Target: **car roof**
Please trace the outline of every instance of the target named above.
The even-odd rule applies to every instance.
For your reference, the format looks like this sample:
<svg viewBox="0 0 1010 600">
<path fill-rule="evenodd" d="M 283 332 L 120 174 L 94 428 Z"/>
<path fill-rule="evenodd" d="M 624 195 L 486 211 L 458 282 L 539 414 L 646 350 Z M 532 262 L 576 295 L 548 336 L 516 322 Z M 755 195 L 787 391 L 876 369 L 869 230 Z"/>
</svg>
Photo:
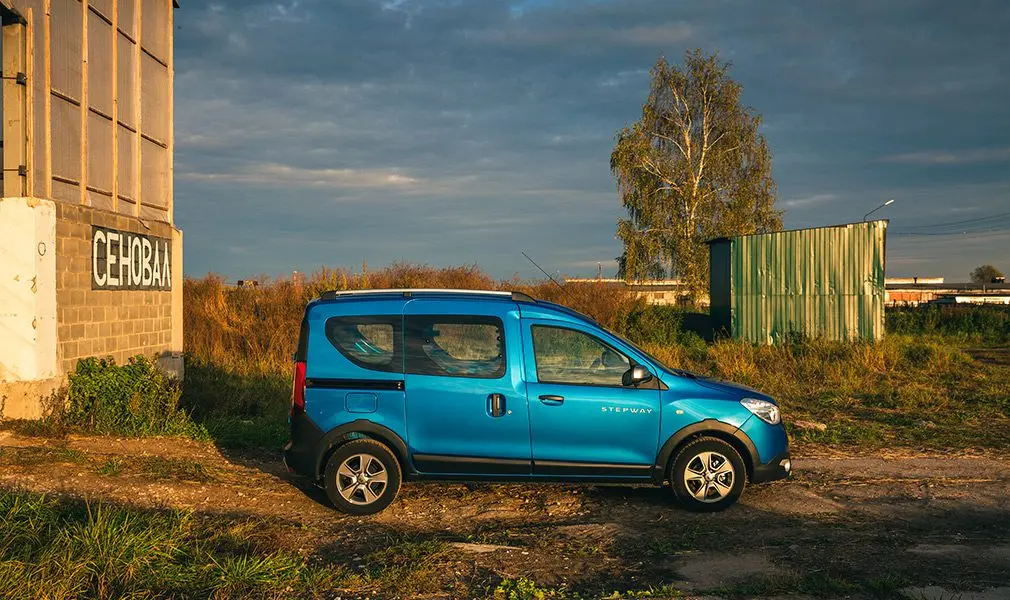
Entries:
<svg viewBox="0 0 1010 600">
<path fill-rule="evenodd" d="M 418 288 L 390 288 L 384 289 L 350 290 L 336 290 L 324 292 L 320 298 L 310 303 L 309 307 L 319 304 L 328 304 L 332 302 L 380 300 L 389 301 L 401 300 L 405 301 L 416 298 L 455 300 L 475 299 L 486 300 L 504 300 L 533 306 L 530 317 L 556 317 L 560 315 L 576 321 L 586 322 L 601 327 L 594 319 L 569 307 L 549 301 L 535 299 L 527 294 L 516 291 L 504 291 L 460 289 Z"/>
<path fill-rule="evenodd" d="M 508 299 L 518 302 L 536 303 L 535 299 L 524 293 L 515 291 L 503 291 L 460 289 L 414 288 L 391 288 L 389 289 L 346 290 L 336 290 L 324 292 L 319 300 L 338 300 L 344 298 L 352 298 L 361 299 L 371 297 L 387 299 L 393 299 L 390 297 L 401 297 L 405 299 L 419 297 L 480 298 L 478 297 Z"/>
</svg>

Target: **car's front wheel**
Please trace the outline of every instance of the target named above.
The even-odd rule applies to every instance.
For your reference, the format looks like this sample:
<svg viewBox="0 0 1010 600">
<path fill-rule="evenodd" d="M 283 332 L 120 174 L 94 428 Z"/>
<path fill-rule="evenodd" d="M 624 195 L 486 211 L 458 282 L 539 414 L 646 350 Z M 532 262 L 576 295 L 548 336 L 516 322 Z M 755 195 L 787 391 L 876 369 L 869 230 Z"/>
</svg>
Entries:
<svg viewBox="0 0 1010 600">
<path fill-rule="evenodd" d="M 674 495 L 685 508 L 699 512 L 711 512 L 723 510 L 737 501 L 744 489 L 746 482 L 746 469 L 743 461 L 736 449 L 725 441 L 712 437 L 701 437 L 686 444 L 676 455 L 671 464 L 668 476 Z"/>
<path fill-rule="evenodd" d="M 398 460 L 389 448 L 376 440 L 361 438 L 349 442 L 337 448 L 328 459 L 324 473 L 324 484 L 328 497 L 338 510 L 353 515 L 368 515 L 382 511 L 394 500 L 401 482 L 401 470 Z"/>
</svg>

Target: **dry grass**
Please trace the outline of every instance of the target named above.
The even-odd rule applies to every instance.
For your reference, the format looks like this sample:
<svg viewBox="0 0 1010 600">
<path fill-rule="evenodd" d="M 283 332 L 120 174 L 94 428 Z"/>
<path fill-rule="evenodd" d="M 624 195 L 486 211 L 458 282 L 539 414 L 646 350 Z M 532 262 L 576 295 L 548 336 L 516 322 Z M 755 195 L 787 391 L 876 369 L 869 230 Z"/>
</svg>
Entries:
<svg viewBox="0 0 1010 600">
<path fill-rule="evenodd" d="M 197 359 L 241 373 L 274 373 L 290 371 L 290 358 L 294 351 L 298 328 L 306 304 L 328 290 L 396 288 L 450 288 L 522 291 L 540 299 L 561 302 L 592 317 L 608 327 L 619 328 L 624 318 L 641 303 L 622 289 L 600 284 L 565 285 L 564 291 L 552 283 L 531 283 L 518 280 L 496 281 L 474 265 L 436 269 L 428 266 L 397 263 L 378 271 L 356 274 L 343 270 L 322 269 L 300 283 L 287 280 L 264 281 L 257 287 L 235 287 L 227 285 L 220 277 L 208 276 L 202 279 L 187 279 L 184 288 L 184 326 L 187 352 Z"/>
</svg>

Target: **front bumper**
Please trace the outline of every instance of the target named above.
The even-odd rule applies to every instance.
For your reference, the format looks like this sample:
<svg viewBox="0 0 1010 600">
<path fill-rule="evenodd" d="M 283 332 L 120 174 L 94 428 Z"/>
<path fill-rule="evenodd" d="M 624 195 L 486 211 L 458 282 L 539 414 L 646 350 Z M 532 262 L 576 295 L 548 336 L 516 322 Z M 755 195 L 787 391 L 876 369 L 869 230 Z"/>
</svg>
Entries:
<svg viewBox="0 0 1010 600">
<path fill-rule="evenodd" d="M 786 478 L 791 474 L 792 468 L 791 460 L 788 451 L 778 455 L 766 463 L 754 466 L 751 478 L 751 483 L 763 483 Z"/>
</svg>

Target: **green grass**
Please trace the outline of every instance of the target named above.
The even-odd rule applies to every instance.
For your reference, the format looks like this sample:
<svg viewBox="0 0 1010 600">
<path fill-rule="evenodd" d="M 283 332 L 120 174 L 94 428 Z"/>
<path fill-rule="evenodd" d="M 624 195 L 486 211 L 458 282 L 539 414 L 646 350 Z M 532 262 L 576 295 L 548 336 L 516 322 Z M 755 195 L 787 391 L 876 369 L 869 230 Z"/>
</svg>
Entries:
<svg viewBox="0 0 1010 600">
<path fill-rule="evenodd" d="M 184 511 L 144 511 L 107 504 L 90 505 L 84 502 L 59 500 L 27 492 L 5 491 L 0 492 L 0 528 L 5 532 L 0 542 L 0 597 L 62 599 L 77 598 L 174 597 L 254 598 L 287 596 L 304 597 L 321 596 L 338 589 L 346 572 L 338 565 L 314 566 L 305 558 L 272 546 L 255 544 L 238 548 L 222 542 L 233 523 L 225 519 L 199 519 Z"/>
</svg>

